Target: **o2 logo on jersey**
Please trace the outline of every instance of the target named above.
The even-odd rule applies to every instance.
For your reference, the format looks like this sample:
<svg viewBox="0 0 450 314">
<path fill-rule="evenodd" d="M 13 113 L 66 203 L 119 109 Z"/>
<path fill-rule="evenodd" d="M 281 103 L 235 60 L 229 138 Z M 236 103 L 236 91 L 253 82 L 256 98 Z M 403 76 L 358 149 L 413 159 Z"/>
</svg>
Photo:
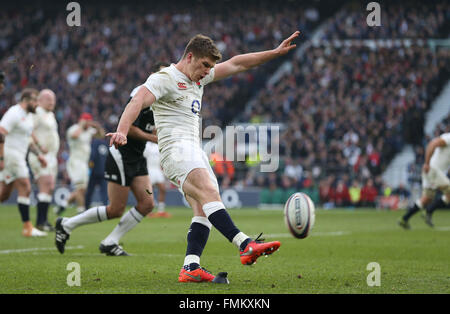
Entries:
<svg viewBox="0 0 450 314">
<path fill-rule="evenodd" d="M 151 123 L 147 123 L 145 127 L 145 130 L 149 132 L 151 132 L 153 129 L 153 125 Z"/>
<path fill-rule="evenodd" d="M 201 105 L 199 101 L 198 100 L 194 100 L 191 105 L 191 110 L 193 113 L 198 115 L 200 111 L 201 107 Z"/>
</svg>

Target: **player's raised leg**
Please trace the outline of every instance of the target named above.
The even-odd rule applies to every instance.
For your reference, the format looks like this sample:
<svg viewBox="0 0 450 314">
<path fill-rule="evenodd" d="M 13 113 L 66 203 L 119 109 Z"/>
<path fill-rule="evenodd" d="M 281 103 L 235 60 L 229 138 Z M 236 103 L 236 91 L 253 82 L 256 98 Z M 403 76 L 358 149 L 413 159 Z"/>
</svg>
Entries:
<svg viewBox="0 0 450 314">
<path fill-rule="evenodd" d="M 221 200 L 218 187 L 213 184 L 211 179 L 211 175 L 206 168 L 196 168 L 189 173 L 183 185 L 184 192 L 196 200 L 202 205 L 202 209 L 204 213 L 213 226 L 217 229 L 232 243 L 240 250 L 241 263 L 245 265 L 250 265 L 256 262 L 257 258 L 262 255 L 269 255 L 276 251 L 281 246 L 280 242 L 276 241 L 265 243 L 257 239 L 253 240 L 248 236 L 237 228 L 226 210 L 224 205 Z"/>
<path fill-rule="evenodd" d="M 133 207 L 121 218 L 119 223 L 109 235 L 101 242 L 100 247 L 101 252 L 111 256 L 124 256 L 129 255 L 119 246 L 119 242 L 122 237 L 139 223 L 142 219 L 144 217 L 151 212 L 154 206 L 154 201 L 151 182 L 146 174 L 145 176 L 138 176 L 134 178 L 130 186 L 131 190 L 136 198 L 137 204 Z M 113 213 L 115 216 L 122 215 L 126 205 L 126 199 L 123 203 L 123 197 L 117 199 L 112 195 L 110 207 L 119 209 Z M 116 183 L 109 182 L 111 194 L 117 189 L 124 188 Z"/>
</svg>

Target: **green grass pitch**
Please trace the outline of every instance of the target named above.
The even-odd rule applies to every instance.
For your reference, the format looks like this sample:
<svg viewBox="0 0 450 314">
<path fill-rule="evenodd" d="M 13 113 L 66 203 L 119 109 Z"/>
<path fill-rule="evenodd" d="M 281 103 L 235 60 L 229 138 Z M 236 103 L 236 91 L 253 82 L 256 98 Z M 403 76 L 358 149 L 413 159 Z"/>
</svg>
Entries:
<svg viewBox="0 0 450 314">
<path fill-rule="evenodd" d="M 145 219 L 122 239 L 124 249 L 134 255 L 129 257 L 106 257 L 98 252 L 99 242 L 117 225 L 118 220 L 83 226 L 73 231 L 64 255 L 59 254 L 54 245 L 54 232 L 45 238 L 25 238 L 21 236 L 21 224 L 17 206 L 0 206 L 0 293 L 64 293 L 201 294 L 282 294 L 325 293 L 329 294 L 350 293 L 450 293 L 450 211 L 437 211 L 434 216 L 436 227 L 432 229 L 425 225 L 418 214 L 411 219 L 412 230 L 406 231 L 397 226 L 397 221 L 404 211 L 378 211 L 373 209 L 316 211 L 316 224 L 309 238 L 299 240 L 290 236 L 284 224 L 282 210 L 233 209 L 229 211 L 237 226 L 248 235 L 255 237 L 262 231 L 266 240 L 279 240 L 282 244 L 280 250 L 267 258 L 261 257 L 254 266 L 241 266 L 237 249 L 224 238 L 217 230 L 213 229 L 201 260 L 202 265 L 213 273 L 227 271 L 230 285 L 222 285 L 206 283 L 178 283 L 177 278 L 184 259 L 187 232 L 191 217 L 191 209 L 167 208 L 174 216 L 169 219 Z M 80 286 L 69 286 L 66 281 L 72 270 L 67 270 L 67 265 L 73 261 L 80 265 Z M 367 279 L 371 272 L 366 266 L 373 261 L 380 265 L 380 286 L 368 286 Z M 74 216 L 75 210 L 69 210 L 65 216 Z M 35 208 L 31 208 L 31 217 L 35 221 Z M 50 213 L 51 222 L 55 220 L 54 214 Z"/>
</svg>

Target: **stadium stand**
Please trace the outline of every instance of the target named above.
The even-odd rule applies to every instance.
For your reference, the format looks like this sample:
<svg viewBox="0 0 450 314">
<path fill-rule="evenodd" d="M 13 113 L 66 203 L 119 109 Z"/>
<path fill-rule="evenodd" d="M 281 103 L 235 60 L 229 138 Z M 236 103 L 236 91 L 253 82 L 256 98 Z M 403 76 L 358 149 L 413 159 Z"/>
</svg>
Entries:
<svg viewBox="0 0 450 314">
<path fill-rule="evenodd" d="M 390 187 L 382 181 L 380 175 L 394 155 L 399 152 L 405 144 L 421 145 L 424 140 L 424 116 L 432 101 L 450 77 L 449 47 L 435 50 L 418 40 L 426 38 L 447 38 L 450 7 L 445 1 L 432 1 L 425 4 L 414 3 L 410 6 L 394 2 L 383 6 L 383 27 L 375 28 L 367 27 L 363 7 L 350 2 L 324 24 L 322 35 L 318 43 L 310 46 L 300 57 L 294 56 L 291 61 L 292 68 L 274 84 L 260 90 L 254 105 L 241 120 L 269 122 L 289 121 L 282 137 L 280 150 L 287 160 L 293 160 L 296 165 L 313 174 L 320 194 L 320 202 L 327 206 L 342 205 L 342 196 L 336 195 L 336 189 L 347 189 L 355 182 L 360 182 L 363 186 L 372 180 L 379 196 L 383 196 Z M 298 190 L 303 187 L 302 178 L 291 177 L 292 183 Z M 263 194 L 273 190 L 273 194 L 280 195 L 270 184 L 266 182 Z M 272 202 L 282 203 L 286 200 L 273 197 Z M 284 177 L 282 166 L 278 175 L 280 179 Z M 391 40 L 408 39 L 399 41 L 393 44 Z M 283 186 L 278 183 L 278 189 L 283 190 Z M 248 177 L 245 182 L 253 182 Z"/>
<path fill-rule="evenodd" d="M 340 204 L 352 205 L 352 191 L 356 203 L 365 198 L 357 193 L 371 180 L 380 196 L 385 186 L 379 174 L 407 142 L 419 146 L 425 141 L 423 130 L 423 115 L 450 75 L 449 49 L 432 49 L 424 42 L 403 42 L 399 45 L 367 44 L 366 40 L 418 40 L 449 37 L 450 5 L 447 1 L 412 2 L 407 5 L 394 1 L 382 4 L 382 27 L 366 27 L 366 7 L 351 1 L 322 1 L 313 8 L 293 1 L 232 1 L 220 2 L 196 2 L 193 15 L 192 5 L 181 1 L 161 2 L 109 2 L 83 3 L 82 27 L 67 28 L 65 4 L 38 2 L 20 11 L 6 7 L 0 14 L 0 68 L 7 73 L 5 89 L 0 99 L 0 115 L 16 102 L 20 90 L 26 86 L 54 89 L 58 98 L 56 111 L 62 142 L 60 154 L 60 183 L 68 184 L 65 166 L 68 154 L 64 131 L 85 111 L 91 112 L 96 120 L 100 120 L 107 131 L 113 130 L 132 89 L 147 79 L 149 67 L 156 61 L 176 62 L 181 56 L 187 39 L 197 33 L 204 33 L 216 40 L 225 60 L 238 53 L 273 48 L 286 36 L 298 28 L 302 33 L 301 42 L 311 40 L 310 35 L 318 26 L 324 29 L 317 45 L 311 45 L 300 58 L 293 54 L 252 71 L 211 85 L 205 92 L 202 111 L 203 126 L 216 125 L 222 127 L 237 122 L 284 123 L 285 129 L 281 136 L 280 151 L 282 158 L 278 172 L 268 174 L 260 173 L 247 163 L 235 163 L 233 180 L 223 180 L 228 186 L 261 187 L 263 203 L 283 203 L 292 190 L 305 190 L 315 201 L 332 206 Z M 267 80 L 287 60 L 293 68 L 274 84 L 267 84 Z M 256 106 L 244 108 L 250 97 L 256 97 Z M 336 41 L 350 40 L 357 40 L 350 45 L 336 45 Z M 342 192 L 338 198 L 336 191 Z"/>
<path fill-rule="evenodd" d="M 187 40 L 197 33 L 205 33 L 215 39 L 225 60 L 242 51 L 253 51 L 272 48 L 295 29 L 300 28 L 307 34 L 318 23 L 317 19 L 305 17 L 308 11 L 303 7 L 292 10 L 294 4 L 288 2 L 282 7 L 270 1 L 250 2 L 229 1 L 226 6 L 217 4 L 206 7 L 200 4 L 195 7 L 195 17 L 190 10 L 191 4 L 176 1 L 169 3 L 147 3 L 137 2 L 135 6 L 111 2 L 106 6 L 82 3 L 82 27 L 67 27 L 65 7 L 57 8 L 39 3 L 23 12 L 13 8 L 2 13 L 3 20 L 8 27 L 3 29 L 5 40 L 1 52 L 14 51 L 13 55 L 3 55 L 0 65 L 8 74 L 6 87 L 0 103 L 0 113 L 3 114 L 10 105 L 16 103 L 17 95 L 24 86 L 46 87 L 55 91 L 59 100 L 56 112 L 62 141 L 60 159 L 61 181 L 67 182 L 64 165 L 67 155 L 64 130 L 76 121 L 81 112 L 91 112 L 95 119 L 102 121 L 106 130 L 113 130 L 132 89 L 146 80 L 151 66 L 156 61 L 176 62 L 181 56 Z M 274 62 L 267 67 L 234 77 L 211 86 L 205 94 L 202 111 L 204 127 L 211 124 L 225 126 L 243 105 L 236 100 L 243 101 L 252 90 L 263 84 L 266 77 L 278 64 Z M 271 16 L 266 12 L 277 12 Z"/>
</svg>

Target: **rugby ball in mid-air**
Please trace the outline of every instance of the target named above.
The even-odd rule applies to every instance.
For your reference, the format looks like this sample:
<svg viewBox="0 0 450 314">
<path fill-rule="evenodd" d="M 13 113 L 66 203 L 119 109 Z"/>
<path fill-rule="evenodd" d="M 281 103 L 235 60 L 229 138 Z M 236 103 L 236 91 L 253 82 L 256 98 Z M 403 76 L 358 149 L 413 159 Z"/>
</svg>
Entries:
<svg viewBox="0 0 450 314">
<path fill-rule="evenodd" d="M 307 237 L 311 231 L 314 225 L 315 219 L 315 208 L 314 204 L 308 195 L 304 193 L 298 192 L 291 195 L 287 201 L 284 208 L 284 216 L 286 225 L 292 235 L 297 238 L 302 239 Z"/>
</svg>

